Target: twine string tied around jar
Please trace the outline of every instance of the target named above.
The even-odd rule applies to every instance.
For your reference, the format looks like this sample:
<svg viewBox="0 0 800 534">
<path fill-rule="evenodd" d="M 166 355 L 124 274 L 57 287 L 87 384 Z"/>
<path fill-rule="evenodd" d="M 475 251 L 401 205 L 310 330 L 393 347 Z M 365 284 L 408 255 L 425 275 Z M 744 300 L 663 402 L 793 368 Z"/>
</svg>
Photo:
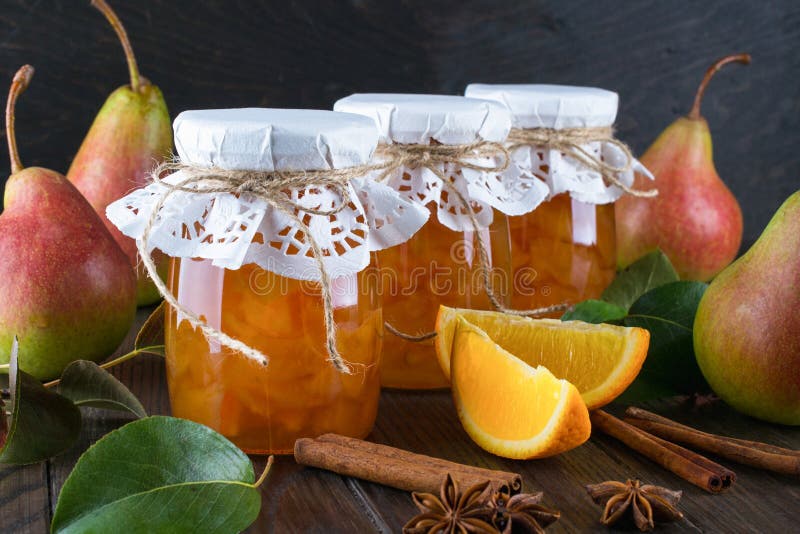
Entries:
<svg viewBox="0 0 800 534">
<path fill-rule="evenodd" d="M 181 304 L 159 276 L 148 243 L 159 214 L 168 198 L 175 192 L 203 194 L 248 194 L 263 201 L 285 215 L 302 231 L 320 271 L 320 282 L 326 334 L 326 346 L 330 361 L 338 371 L 344 374 L 353 374 L 353 365 L 345 360 L 339 353 L 336 346 L 336 329 L 333 312 L 331 278 L 323 261 L 324 253 L 308 226 L 297 213 L 302 212 L 316 215 L 329 216 L 339 213 L 350 203 L 349 181 L 372 169 L 366 166 L 308 171 L 248 171 L 198 167 L 174 161 L 161 163 L 151 174 L 151 182 L 160 184 L 166 189 L 155 204 L 137 246 L 140 257 L 150 277 L 167 303 L 182 314 L 192 326 L 201 330 L 205 336 L 264 365 L 270 360 L 262 352 L 208 324 L 196 314 Z M 339 195 L 340 200 L 332 209 L 317 209 L 301 206 L 287 195 L 287 189 L 311 187 L 328 187 Z M 178 171 L 187 176 L 175 184 L 165 183 L 161 177 Z"/>
<path fill-rule="evenodd" d="M 627 185 L 620 180 L 619 175 L 632 169 L 634 157 L 629 147 L 624 143 L 614 137 L 613 127 L 592 127 L 590 128 L 570 128 L 562 129 L 546 128 L 512 129 L 507 139 L 509 152 L 525 146 L 545 148 L 562 152 L 577 161 L 585 167 L 600 174 L 606 182 L 618 187 L 626 193 L 638 197 L 656 197 L 658 193 L 657 189 L 644 190 L 636 189 Z M 610 164 L 587 149 L 586 145 L 593 142 L 598 142 L 613 145 L 622 153 L 625 159 L 624 165 L 618 166 Z"/>
<path fill-rule="evenodd" d="M 469 219 L 474 232 L 478 250 L 482 281 L 486 294 L 495 310 L 508 314 L 522 316 L 541 315 L 567 309 L 567 304 L 562 304 L 527 310 L 516 310 L 505 306 L 495 292 L 491 279 L 491 261 L 489 253 L 489 247 L 482 234 L 481 227 L 471 203 L 455 186 L 455 177 L 447 176 L 444 169 L 447 164 L 479 171 L 500 173 L 506 170 L 510 163 L 510 152 L 501 142 L 480 141 L 475 143 L 458 145 L 398 144 L 381 144 L 376 151 L 376 156 L 384 161 L 376 166 L 382 170 L 375 180 L 383 181 L 392 173 L 403 168 L 426 168 L 439 178 L 444 188 L 458 199 Z M 390 333 L 407 341 L 419 342 L 436 337 L 436 332 L 426 332 L 418 334 L 410 334 L 402 331 L 387 321 L 384 326 Z M 476 163 L 475 159 L 488 158 L 493 162 L 485 164 Z"/>
</svg>

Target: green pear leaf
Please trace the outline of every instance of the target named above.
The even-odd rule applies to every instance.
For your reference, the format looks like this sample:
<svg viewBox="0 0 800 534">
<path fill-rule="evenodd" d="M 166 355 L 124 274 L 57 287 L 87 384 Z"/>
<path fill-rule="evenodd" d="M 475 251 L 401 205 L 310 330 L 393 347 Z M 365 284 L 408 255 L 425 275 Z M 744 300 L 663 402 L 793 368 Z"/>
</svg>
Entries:
<svg viewBox="0 0 800 534">
<path fill-rule="evenodd" d="M 166 303 L 162 301 L 147 318 L 137 334 L 134 344 L 134 351 L 150 353 L 163 356 L 165 355 L 164 327 Z"/>
<path fill-rule="evenodd" d="M 624 319 L 627 314 L 626 309 L 612 303 L 598 300 L 587 300 L 579 303 L 565 313 L 561 318 L 562 321 L 571 321 L 576 320 L 594 324 L 615 322 Z"/>
<path fill-rule="evenodd" d="M 650 290 L 671 282 L 679 281 L 679 276 L 665 254 L 659 250 L 657 250 L 641 258 L 619 273 L 602 295 L 601 299 L 628 310 L 638 298 Z"/>
<path fill-rule="evenodd" d="M 51 526 L 52 533 L 119 532 L 131 533 L 178 532 L 228 533 L 242 531 L 256 519 L 261 505 L 260 493 L 255 484 L 252 464 L 246 455 L 223 436 L 202 425 L 186 420 L 163 416 L 153 416 L 131 422 L 101 438 L 83 454 L 64 484 L 59 496 Z"/>
<path fill-rule="evenodd" d="M 9 387 L 13 406 L 10 424 L 0 454 L 0 463 L 18 465 L 40 462 L 61 453 L 71 446 L 78 438 L 81 425 L 80 411 L 70 400 L 45 387 L 35 378 L 18 368 L 18 343 L 15 337 L 12 345 L 9 370 Z M 1 417 L 7 417 L 4 412 Z"/>
<path fill-rule="evenodd" d="M 59 393 L 72 401 L 76 406 L 87 406 L 106 409 L 130 412 L 140 418 L 148 416 L 145 409 L 135 395 L 123 384 L 108 372 L 93 362 L 82 360 L 78 360 L 68 365 L 62 374 L 59 385 Z"/>
<path fill-rule="evenodd" d="M 663 285 L 646 293 L 632 305 L 623 323 L 627 326 L 645 328 L 650 331 L 651 336 L 647 359 L 628 396 L 639 390 L 643 393 L 649 392 L 652 398 L 663 397 L 667 391 L 674 393 L 691 393 L 708 390 L 708 386 L 697 364 L 693 348 L 692 328 L 698 305 L 708 285 L 701 282 L 678 281 Z M 646 400 L 645 396 L 639 394 L 637 400 Z M 642 383 L 651 384 L 650 388 L 642 387 Z"/>
</svg>

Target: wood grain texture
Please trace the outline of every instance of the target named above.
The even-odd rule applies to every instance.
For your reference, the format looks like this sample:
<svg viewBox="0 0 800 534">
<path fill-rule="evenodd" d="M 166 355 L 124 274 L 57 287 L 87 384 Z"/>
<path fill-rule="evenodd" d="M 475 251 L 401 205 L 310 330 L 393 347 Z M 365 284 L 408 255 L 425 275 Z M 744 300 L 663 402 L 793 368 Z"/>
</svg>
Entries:
<svg viewBox="0 0 800 534">
<path fill-rule="evenodd" d="M 737 472 L 737 484 L 724 495 L 709 495 L 606 436 L 596 434 L 583 446 L 553 458 L 530 461 L 513 461 L 489 455 L 472 442 L 460 426 L 448 392 L 383 392 L 377 422 L 369 440 L 472 465 L 521 473 L 526 491 L 545 491 L 544 504 L 561 511 L 562 518 L 547 531 L 556 533 L 607 532 L 598 522 L 601 510 L 591 502 L 583 486 L 608 479 L 621 480 L 636 477 L 646 482 L 684 491 L 680 506 L 686 520 L 660 528 L 659 532 L 794 532 L 800 520 L 800 480 L 721 461 Z M 416 511 L 408 493 L 298 465 L 289 457 L 279 457 L 262 489 L 262 510 L 256 522 L 248 530 L 249 534 L 276 533 L 395 533 Z M 84 425 L 79 443 L 62 455 L 46 463 L 18 468 L 0 468 L 0 516 L 4 532 L 45 533 L 61 487 L 81 453 L 103 435 L 131 420 L 129 416 L 115 412 L 84 408 Z M 771 425 L 739 415 L 720 402 L 698 408 L 678 398 L 647 404 L 645 408 L 703 430 L 800 449 L 800 428 Z M 132 390 L 151 414 L 169 414 L 169 407 L 163 358 L 145 355 L 114 368 L 112 372 Z M 129 351 L 138 328 L 150 310 L 139 310 L 136 322 L 120 351 Z M 256 474 L 264 468 L 265 457 L 253 457 Z M 610 411 L 620 416 L 625 406 L 611 406 Z"/>
<path fill-rule="evenodd" d="M 469 82 L 529 82 L 595 85 L 620 92 L 619 135 L 640 153 L 671 120 L 688 111 L 697 85 L 709 62 L 731 52 L 750 51 L 755 61 L 749 68 L 730 67 L 713 81 L 702 108 L 713 130 L 717 169 L 744 207 L 745 247 L 754 241 L 780 203 L 800 186 L 800 152 L 796 149 L 800 118 L 800 3 L 793 0 L 754 2 L 748 0 L 668 1 L 524 0 L 512 3 L 489 0 L 405 0 L 397 3 L 378 0 L 250 0 L 143 0 L 134 2 L 112 1 L 128 29 L 144 75 L 162 87 L 172 113 L 195 108 L 257 106 L 329 108 L 335 100 L 353 92 L 383 91 L 460 93 Z M 0 15 L 0 75 L 7 81 L 22 62 L 38 67 L 34 84 L 19 105 L 18 133 L 23 162 L 65 171 L 100 105 L 113 89 L 126 82 L 127 73 L 120 45 L 102 17 L 83 0 L 4 0 Z M 0 169 L 9 169 L 6 153 L 0 149 Z"/>
<path fill-rule="evenodd" d="M 48 463 L 39 464 L 16 467 L 0 466 L 0 520 L 3 532 L 12 532 L 22 534 L 40 534 L 48 531 L 51 518 L 49 505 L 50 497 L 48 493 Z"/>
</svg>

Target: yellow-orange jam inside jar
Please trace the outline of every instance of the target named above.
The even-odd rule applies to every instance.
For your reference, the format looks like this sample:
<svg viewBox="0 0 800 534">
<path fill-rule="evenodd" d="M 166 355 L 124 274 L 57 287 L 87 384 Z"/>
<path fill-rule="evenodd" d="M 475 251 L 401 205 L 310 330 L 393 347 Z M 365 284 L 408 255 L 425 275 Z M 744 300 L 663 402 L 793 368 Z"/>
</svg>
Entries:
<svg viewBox="0 0 800 534">
<path fill-rule="evenodd" d="M 485 267 L 479 251 L 480 242 L 487 249 L 491 290 L 504 305 L 508 303 L 510 268 L 508 222 L 499 202 L 485 186 L 486 180 L 493 180 L 496 173 L 463 169 L 456 160 L 435 167 L 451 182 L 443 185 L 441 178 L 425 166 L 403 167 L 394 170 L 382 182 L 399 192 L 412 205 L 406 208 L 417 215 L 413 228 L 421 227 L 409 240 L 377 252 L 380 267 L 384 318 L 386 322 L 381 369 L 381 382 L 384 387 L 408 389 L 433 389 L 450 387 L 436 357 L 433 339 L 411 341 L 402 336 L 416 337 L 433 333 L 439 306 L 479 309 L 493 309 L 484 280 Z M 375 120 L 383 143 L 397 147 L 453 146 L 484 142 L 503 142 L 510 126 L 510 116 L 502 106 L 488 101 L 441 95 L 355 94 L 338 101 L 333 109 L 369 116 Z M 469 202 L 478 223 L 478 233 L 463 206 L 464 201 Z M 501 163 L 499 159 L 493 162 L 485 161 L 487 167 Z M 463 199 L 459 198 L 449 187 L 456 187 Z"/>
<path fill-rule="evenodd" d="M 323 179 L 330 170 L 360 169 L 369 162 L 378 140 L 372 121 L 359 115 L 313 110 L 239 109 L 183 112 L 174 123 L 176 148 L 182 163 L 193 166 L 192 172 L 209 168 L 257 173 L 254 184 L 223 193 L 173 192 L 166 200 L 148 241 L 172 257 L 167 285 L 180 307 L 169 307 L 166 316 L 166 355 L 167 381 L 173 416 L 194 420 L 218 431 L 248 453 L 291 453 L 297 439 L 331 432 L 363 439 L 371 431 L 376 417 L 380 391 L 379 368 L 383 323 L 374 254 L 368 247 L 370 224 L 355 180 L 345 179 L 341 188 L 296 180 L 312 171 Z M 325 271 L 329 276 L 336 350 L 352 372 L 348 374 L 334 367 L 329 349 L 321 282 L 322 272 L 312 239 L 321 251 Z M 133 217 L 146 219 L 164 189 L 153 183 L 150 196 L 132 198 L 128 203 Z M 289 178 L 268 200 L 258 187 L 258 182 Z M 216 335 L 202 329 L 206 325 L 249 347 L 233 350 Z M 164 181 L 178 184 L 188 170 L 179 170 Z M 187 311 L 201 318 L 200 327 L 189 321 Z M 254 357 L 249 348 L 268 358 L 266 362 Z"/>
<path fill-rule="evenodd" d="M 181 313 L 171 308 L 167 312 L 165 336 L 167 361 L 167 378 L 173 415 L 194 420 L 216 430 L 249 453 L 291 453 L 296 439 L 332 432 L 362 438 L 371 431 L 377 412 L 379 393 L 378 365 L 383 324 L 374 268 L 369 267 L 358 273 L 334 279 L 333 298 L 338 350 L 354 367 L 354 374 L 343 374 L 334 368 L 325 349 L 326 335 L 319 284 L 285 277 L 251 264 L 232 270 L 214 267 L 211 260 L 173 259 L 168 280 L 169 286 L 182 305 L 203 316 L 208 323 L 267 355 L 271 359 L 265 366 L 219 344 L 181 318 Z"/>
<path fill-rule="evenodd" d="M 598 298 L 614 278 L 616 271 L 616 247 L 614 203 L 623 192 L 621 188 L 608 183 L 600 172 L 589 168 L 568 153 L 545 146 L 509 144 L 513 149 L 509 172 L 519 177 L 533 177 L 541 181 L 541 195 L 532 211 L 509 218 L 513 272 L 512 307 L 516 309 L 534 309 Z M 617 115 L 618 97 L 616 93 L 598 88 L 550 85 L 513 85 L 471 84 L 465 95 L 502 102 L 512 114 L 513 128 L 508 140 L 513 140 L 515 132 L 534 129 L 555 132 L 563 130 L 609 129 Z M 578 146 L 596 160 L 611 162 L 617 167 L 626 158 L 614 144 L 601 141 L 592 141 Z M 634 159 L 630 169 L 618 174 L 618 180 L 629 185 L 633 183 L 633 170 L 647 170 Z M 564 311 L 557 311 L 548 315 L 559 317 Z"/>
</svg>

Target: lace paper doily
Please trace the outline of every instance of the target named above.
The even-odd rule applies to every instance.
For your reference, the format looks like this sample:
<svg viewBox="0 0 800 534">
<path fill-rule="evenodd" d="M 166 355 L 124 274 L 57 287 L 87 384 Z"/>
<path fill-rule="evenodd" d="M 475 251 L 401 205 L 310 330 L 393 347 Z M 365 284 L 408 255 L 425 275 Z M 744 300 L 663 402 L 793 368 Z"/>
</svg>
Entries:
<svg viewBox="0 0 800 534">
<path fill-rule="evenodd" d="M 614 202 L 624 194 L 623 190 L 614 185 L 607 185 L 599 172 L 588 168 L 575 159 L 556 150 L 527 146 L 518 148 L 512 152 L 512 162 L 507 173 L 511 175 L 523 175 L 529 177 L 537 177 L 546 183 L 549 193 L 548 198 L 567 192 L 575 199 L 589 204 L 605 204 Z M 583 147 L 596 157 L 614 166 L 625 166 L 626 156 L 618 147 L 609 143 L 593 142 Z M 633 158 L 630 170 L 620 173 L 618 179 L 628 187 L 633 185 L 635 172 L 637 172 L 653 180 L 654 176 L 637 160 Z"/>
<path fill-rule="evenodd" d="M 309 242 L 300 227 L 282 212 L 263 201 L 247 195 L 192 193 L 175 191 L 166 199 L 151 230 L 148 244 L 173 257 L 212 259 L 215 266 L 236 270 L 243 264 L 254 263 L 265 269 L 290 278 L 305 280 L 320 280 L 320 272 Z M 318 215 L 296 210 L 324 252 L 323 262 L 331 278 L 359 272 L 369 264 L 369 252 L 398 244 L 412 236 L 427 220 L 428 212 L 387 186 L 367 179 L 355 179 L 348 186 L 350 198 L 344 209 L 333 215 Z M 154 208 L 167 188 L 161 184 L 155 183 L 132 193 L 108 206 L 106 215 L 124 234 L 135 239 L 141 238 Z M 324 187 L 307 187 L 289 191 L 290 197 L 297 206 L 315 210 L 332 210 L 342 201 L 336 192 Z M 178 183 L 186 176 L 178 171 L 162 181 L 171 184 Z"/>
<path fill-rule="evenodd" d="M 485 228 L 492 224 L 494 208 L 508 215 L 521 215 L 532 210 L 547 197 L 548 187 L 537 178 L 510 168 L 505 172 L 501 173 L 464 168 L 456 164 L 438 164 L 434 167 L 452 180 L 452 186 L 466 199 L 470 201 L 479 226 Z M 460 232 L 473 230 L 472 220 L 461 200 L 450 192 L 450 187 L 445 187 L 440 177 L 429 168 L 421 167 L 413 169 L 402 167 L 387 175 L 385 183 L 409 202 L 428 212 L 424 207 L 431 203 L 436 203 L 438 220 L 449 229 Z M 469 162 L 488 167 L 494 166 L 495 162 L 485 158 L 476 159 Z"/>
</svg>

